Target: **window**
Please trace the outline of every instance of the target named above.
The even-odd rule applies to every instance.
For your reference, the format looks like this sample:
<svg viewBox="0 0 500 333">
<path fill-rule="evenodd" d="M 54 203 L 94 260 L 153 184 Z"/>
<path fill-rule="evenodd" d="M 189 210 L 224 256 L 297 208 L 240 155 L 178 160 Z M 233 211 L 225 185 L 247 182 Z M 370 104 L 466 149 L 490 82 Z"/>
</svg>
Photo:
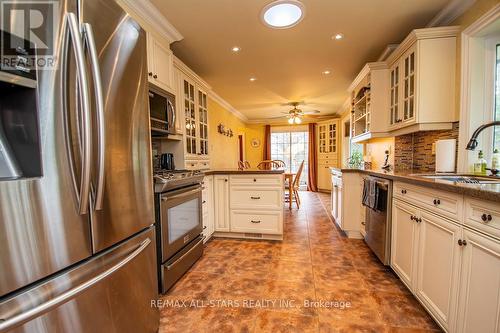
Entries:
<svg viewBox="0 0 500 333">
<path fill-rule="evenodd" d="M 306 127 L 305 129 L 294 127 L 293 131 L 286 129 L 273 129 L 271 135 L 271 158 L 274 160 L 281 160 L 285 162 L 288 170 L 292 172 L 297 172 L 302 161 L 305 161 L 304 166 L 300 180 L 300 185 L 304 187 L 307 185 L 308 171 L 308 144 L 309 134 Z"/>
<path fill-rule="evenodd" d="M 495 97 L 494 116 L 494 120 L 500 120 L 500 44 L 496 44 L 495 71 Z M 500 126 L 495 126 L 494 128 L 493 145 L 493 149 L 500 149 Z"/>
</svg>

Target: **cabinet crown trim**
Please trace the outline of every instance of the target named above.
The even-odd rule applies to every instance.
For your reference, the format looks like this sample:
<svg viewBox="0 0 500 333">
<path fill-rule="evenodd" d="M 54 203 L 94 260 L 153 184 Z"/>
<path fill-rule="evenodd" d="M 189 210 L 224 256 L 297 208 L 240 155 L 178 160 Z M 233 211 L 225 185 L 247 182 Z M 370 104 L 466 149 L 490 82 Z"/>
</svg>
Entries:
<svg viewBox="0 0 500 333">
<path fill-rule="evenodd" d="M 388 69 L 388 65 L 386 61 L 382 61 L 380 62 L 370 62 L 366 64 L 356 77 L 351 84 L 348 89 L 348 92 L 351 92 L 355 90 L 355 89 L 359 84 L 368 74 L 371 71 L 379 70 Z"/>
<path fill-rule="evenodd" d="M 182 35 L 160 12 L 157 7 L 148 1 L 126 0 L 119 0 L 123 3 L 130 9 L 134 12 L 135 15 L 139 17 L 146 22 L 159 34 L 169 42 L 169 44 L 184 39 Z"/>
<path fill-rule="evenodd" d="M 388 57 L 387 62 L 391 64 L 400 58 L 406 50 L 419 40 L 439 38 L 456 37 L 460 34 L 460 26 L 447 26 L 445 27 L 426 28 L 420 29 L 414 29 L 401 43 L 392 54 Z"/>
</svg>

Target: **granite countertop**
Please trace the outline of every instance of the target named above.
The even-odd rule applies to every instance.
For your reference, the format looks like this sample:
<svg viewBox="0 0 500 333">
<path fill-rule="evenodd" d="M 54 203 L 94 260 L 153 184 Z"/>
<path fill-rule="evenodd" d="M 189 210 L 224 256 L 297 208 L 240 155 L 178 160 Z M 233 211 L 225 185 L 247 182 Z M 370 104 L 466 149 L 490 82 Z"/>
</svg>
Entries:
<svg viewBox="0 0 500 333">
<path fill-rule="evenodd" d="M 422 175 L 429 175 L 433 173 L 421 173 L 409 170 L 410 171 L 396 171 L 370 170 L 343 168 L 331 168 L 332 174 L 348 173 L 353 172 L 360 173 L 412 184 L 456 193 L 491 201 L 500 202 L 500 184 L 473 184 L 459 183 L 450 181 L 431 178 L 423 178 Z"/>
<path fill-rule="evenodd" d="M 248 169 L 242 170 L 238 169 L 234 168 L 236 169 L 214 169 L 204 171 L 205 175 L 227 174 L 243 174 L 241 175 L 248 174 L 282 174 L 286 171 L 283 169 L 261 170 L 262 169 Z"/>
</svg>

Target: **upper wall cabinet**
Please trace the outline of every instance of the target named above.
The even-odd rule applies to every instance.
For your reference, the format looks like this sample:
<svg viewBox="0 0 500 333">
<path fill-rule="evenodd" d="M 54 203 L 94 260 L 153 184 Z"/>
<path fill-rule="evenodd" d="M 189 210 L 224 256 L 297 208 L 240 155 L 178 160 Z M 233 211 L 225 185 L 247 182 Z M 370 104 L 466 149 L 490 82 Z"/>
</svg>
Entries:
<svg viewBox="0 0 500 333">
<path fill-rule="evenodd" d="M 169 47 L 164 45 L 149 33 L 147 35 L 147 47 L 148 69 L 148 78 L 149 82 L 163 89 L 175 94 L 176 93 L 173 75 L 173 54 Z"/>
<path fill-rule="evenodd" d="M 351 111 L 351 136 L 354 142 L 361 142 L 376 137 L 386 136 L 388 129 L 387 109 L 389 106 L 389 99 L 387 92 L 389 88 L 388 81 L 388 65 L 384 62 L 375 62 L 366 64 L 349 88 L 352 108 Z"/>
<path fill-rule="evenodd" d="M 456 74 L 456 41 L 459 31 L 459 27 L 440 27 L 413 30 L 410 34 L 389 57 L 387 61 L 389 67 L 388 74 L 389 87 L 387 91 L 389 104 L 386 109 L 388 128 L 392 135 L 399 135 L 424 130 L 451 129 L 453 122 L 458 120 L 455 102 Z"/>
</svg>

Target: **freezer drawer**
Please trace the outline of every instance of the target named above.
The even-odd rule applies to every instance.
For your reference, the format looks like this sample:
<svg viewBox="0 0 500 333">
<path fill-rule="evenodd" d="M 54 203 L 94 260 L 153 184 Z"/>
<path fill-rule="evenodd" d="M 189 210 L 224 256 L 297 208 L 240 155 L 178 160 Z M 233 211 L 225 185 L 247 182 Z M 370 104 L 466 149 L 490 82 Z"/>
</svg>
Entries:
<svg viewBox="0 0 500 333">
<path fill-rule="evenodd" d="M 157 297 L 156 253 L 154 228 L 150 228 L 121 244 L 66 271 L 61 274 L 26 291 L 0 303 L 0 332 L 30 333 L 75 332 L 79 333 L 94 332 L 156 332 L 159 324 L 158 310 L 151 306 L 151 301 Z"/>
</svg>

